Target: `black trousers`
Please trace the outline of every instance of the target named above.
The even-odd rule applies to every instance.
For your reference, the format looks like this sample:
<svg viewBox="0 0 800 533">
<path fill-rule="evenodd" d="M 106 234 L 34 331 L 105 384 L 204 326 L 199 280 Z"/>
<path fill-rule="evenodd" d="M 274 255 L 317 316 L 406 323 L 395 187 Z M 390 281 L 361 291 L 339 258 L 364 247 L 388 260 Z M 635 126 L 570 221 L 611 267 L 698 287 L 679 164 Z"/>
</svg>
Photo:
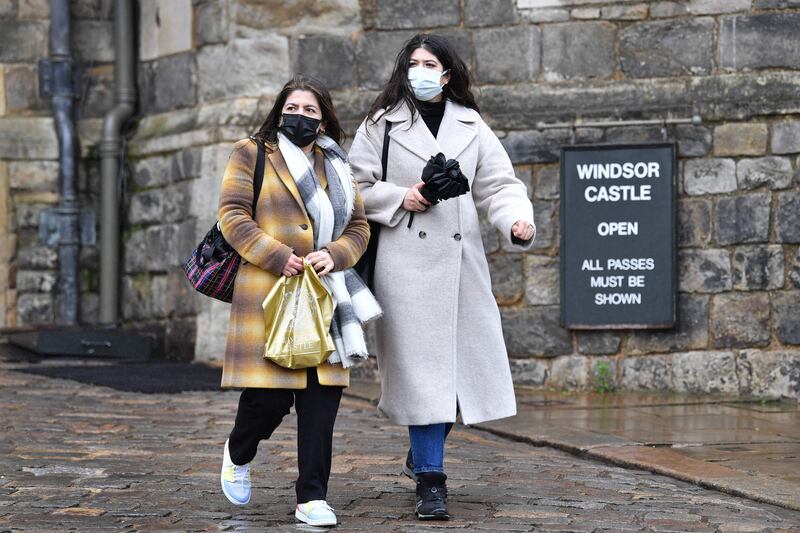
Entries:
<svg viewBox="0 0 800 533">
<path fill-rule="evenodd" d="M 325 500 L 331 467 L 333 430 L 343 388 L 319 385 L 316 368 L 309 368 L 306 389 L 282 389 L 248 388 L 243 391 L 240 398 L 234 426 L 229 438 L 229 450 L 232 461 L 239 466 L 248 463 L 255 457 L 259 441 L 268 439 L 294 404 L 298 419 L 297 442 L 299 475 L 296 484 L 297 502 L 303 503 L 313 500 Z"/>
</svg>

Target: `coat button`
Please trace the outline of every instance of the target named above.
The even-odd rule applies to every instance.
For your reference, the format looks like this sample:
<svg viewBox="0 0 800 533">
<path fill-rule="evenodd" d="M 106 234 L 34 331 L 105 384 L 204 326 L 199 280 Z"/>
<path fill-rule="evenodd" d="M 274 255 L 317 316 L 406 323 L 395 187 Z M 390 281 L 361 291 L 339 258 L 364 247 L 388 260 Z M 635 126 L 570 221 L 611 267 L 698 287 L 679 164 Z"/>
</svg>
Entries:
<svg viewBox="0 0 800 533">
<path fill-rule="evenodd" d="M 425 239 L 427 235 L 425 231 L 420 231 L 418 235 L 420 239 Z"/>
<path fill-rule="evenodd" d="M 307 230 L 309 226 L 308 225 L 308 224 L 303 223 L 305 224 L 301 224 L 300 227 L 303 230 Z"/>
<path fill-rule="evenodd" d="M 456 233 L 453 237 L 455 241 L 460 241 L 461 239 L 462 238 L 460 233 Z"/>
</svg>

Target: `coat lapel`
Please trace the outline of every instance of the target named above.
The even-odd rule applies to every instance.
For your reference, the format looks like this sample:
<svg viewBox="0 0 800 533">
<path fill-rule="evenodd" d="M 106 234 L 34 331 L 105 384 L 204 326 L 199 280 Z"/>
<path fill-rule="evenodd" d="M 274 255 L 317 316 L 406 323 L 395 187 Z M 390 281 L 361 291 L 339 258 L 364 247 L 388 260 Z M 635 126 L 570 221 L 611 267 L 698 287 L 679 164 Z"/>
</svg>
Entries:
<svg viewBox="0 0 800 533">
<path fill-rule="evenodd" d="M 305 214 L 305 206 L 296 183 L 289 170 L 280 151 L 276 149 L 276 150 L 268 154 L 268 158 L 274 167 L 279 178 L 284 184 L 292 195 L 295 200 L 303 211 Z"/>
<path fill-rule="evenodd" d="M 460 156 L 475 138 L 477 134 L 476 117 L 476 113 L 458 104 L 456 104 L 448 100 L 446 103 L 445 112 L 439 130 L 440 134 L 437 139 L 442 152 L 446 155 L 447 158 L 456 159 Z"/>
<path fill-rule="evenodd" d="M 418 114 L 413 124 L 411 112 L 405 103 L 386 115 L 386 120 L 393 123 L 392 130 L 390 134 L 391 139 L 422 159 L 427 162 L 430 157 L 440 152 L 444 153 L 448 158 L 457 159 L 476 136 L 477 130 L 473 113 L 459 105 L 447 100 L 444 115 L 440 126 L 438 138 L 434 138 L 422 119 Z"/>
</svg>

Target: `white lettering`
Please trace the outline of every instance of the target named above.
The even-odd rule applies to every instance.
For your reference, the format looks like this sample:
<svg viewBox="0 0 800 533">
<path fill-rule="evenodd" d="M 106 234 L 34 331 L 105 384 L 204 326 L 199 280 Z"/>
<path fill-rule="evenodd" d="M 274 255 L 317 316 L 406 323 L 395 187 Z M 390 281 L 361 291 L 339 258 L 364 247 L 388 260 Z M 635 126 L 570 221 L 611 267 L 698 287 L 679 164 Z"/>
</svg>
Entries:
<svg viewBox="0 0 800 533">
<path fill-rule="evenodd" d="M 641 304 L 641 293 L 612 293 L 608 294 L 602 293 L 595 293 L 594 301 L 596 305 L 618 305 Z"/>
<path fill-rule="evenodd" d="M 597 228 L 599 236 L 618 235 L 623 236 L 638 235 L 638 222 L 601 222 Z"/>
</svg>

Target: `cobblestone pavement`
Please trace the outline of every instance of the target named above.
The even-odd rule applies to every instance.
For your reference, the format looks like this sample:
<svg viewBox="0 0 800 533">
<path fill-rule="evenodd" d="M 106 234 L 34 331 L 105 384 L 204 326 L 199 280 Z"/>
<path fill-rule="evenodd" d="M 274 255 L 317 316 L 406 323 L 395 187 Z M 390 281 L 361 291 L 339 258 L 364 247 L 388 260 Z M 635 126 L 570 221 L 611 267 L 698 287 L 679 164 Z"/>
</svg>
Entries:
<svg viewBox="0 0 800 533">
<path fill-rule="evenodd" d="M 230 531 L 319 530 L 295 523 L 293 516 L 295 465 L 294 417 L 289 417 L 269 442 L 263 443 L 254 464 L 254 496 L 249 506 L 239 509 L 227 503 L 219 488 L 219 470 L 222 445 L 231 426 L 238 394 L 232 391 L 159 395 L 144 395 L 8 371 L 10 364 L 0 364 L 0 531 Z M 504 440 L 476 430 L 456 427 L 448 445 L 449 500 L 453 520 L 444 524 L 418 523 L 412 515 L 413 485 L 397 473 L 408 442 L 403 428 L 385 424 L 368 402 L 345 398 L 337 421 L 334 464 L 328 500 L 337 510 L 341 531 L 422 531 L 444 529 L 503 531 L 634 531 L 711 532 L 800 531 L 800 513 L 727 495 L 643 471 L 628 470 L 575 457 L 556 450 Z"/>
</svg>

